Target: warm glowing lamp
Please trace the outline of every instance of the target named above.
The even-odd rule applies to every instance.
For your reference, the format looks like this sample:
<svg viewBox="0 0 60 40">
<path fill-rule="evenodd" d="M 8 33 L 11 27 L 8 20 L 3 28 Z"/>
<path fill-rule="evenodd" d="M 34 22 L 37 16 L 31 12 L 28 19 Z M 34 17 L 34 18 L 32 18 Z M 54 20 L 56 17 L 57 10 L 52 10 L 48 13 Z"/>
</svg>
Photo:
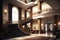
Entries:
<svg viewBox="0 0 60 40">
<path fill-rule="evenodd" d="M 60 22 L 58 22 L 58 25 L 60 25 Z"/>
<path fill-rule="evenodd" d="M 5 15 L 7 13 L 7 9 L 5 9 L 4 11 Z"/>
<path fill-rule="evenodd" d="M 40 25 L 43 26 L 43 24 Z"/>
<path fill-rule="evenodd" d="M 22 27 L 24 28 L 26 26 L 23 25 Z"/>
</svg>

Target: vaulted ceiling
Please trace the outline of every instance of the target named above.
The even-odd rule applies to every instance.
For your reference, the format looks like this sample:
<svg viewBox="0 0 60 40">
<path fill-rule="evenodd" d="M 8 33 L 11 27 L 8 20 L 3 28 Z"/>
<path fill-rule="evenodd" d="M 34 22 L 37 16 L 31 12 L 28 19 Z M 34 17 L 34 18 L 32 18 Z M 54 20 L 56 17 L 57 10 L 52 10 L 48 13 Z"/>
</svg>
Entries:
<svg viewBox="0 0 60 40">
<path fill-rule="evenodd" d="M 54 8 L 52 9 L 60 9 L 60 0 L 40 0 L 46 2 L 47 3 L 52 7 Z M 21 6 L 18 1 L 18 4 L 17 1 L 13 0 L 8 0 L 11 2 L 17 5 L 17 6 Z"/>
<path fill-rule="evenodd" d="M 48 3 L 52 8 L 53 6 L 53 9 L 60 9 L 60 0 L 42 0 Z"/>
<path fill-rule="evenodd" d="M 39 0 L 45 2 L 50 5 L 53 9 L 52 11 L 48 12 L 46 13 L 49 13 L 45 16 L 48 16 L 60 14 L 60 0 Z M 15 0 L 9 0 L 9 2 L 15 4 L 16 6 L 23 7 L 25 10 L 25 7 L 28 7 L 21 4 L 21 3 Z M 39 14 L 44 16 L 46 15 L 44 14 Z"/>
</svg>

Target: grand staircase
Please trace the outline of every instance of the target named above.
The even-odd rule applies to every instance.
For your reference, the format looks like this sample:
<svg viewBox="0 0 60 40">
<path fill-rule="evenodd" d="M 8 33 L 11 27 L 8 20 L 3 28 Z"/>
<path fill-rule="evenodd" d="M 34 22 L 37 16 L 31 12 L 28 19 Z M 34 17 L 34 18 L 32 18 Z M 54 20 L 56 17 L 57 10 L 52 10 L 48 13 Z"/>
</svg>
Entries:
<svg viewBox="0 0 60 40">
<path fill-rule="evenodd" d="M 7 39 L 12 38 L 25 36 L 30 35 L 30 34 L 24 32 L 19 25 L 20 24 L 8 24 L 7 22 L 6 26 L 3 26 L 8 28 L 6 30 L 2 30 L 7 32 L 5 33 L 4 31 L 4 35 L 1 36 L 0 39 Z M 27 19 L 22 21 L 21 20 L 20 25 L 23 25 L 29 22 L 31 22 L 32 19 Z"/>
</svg>

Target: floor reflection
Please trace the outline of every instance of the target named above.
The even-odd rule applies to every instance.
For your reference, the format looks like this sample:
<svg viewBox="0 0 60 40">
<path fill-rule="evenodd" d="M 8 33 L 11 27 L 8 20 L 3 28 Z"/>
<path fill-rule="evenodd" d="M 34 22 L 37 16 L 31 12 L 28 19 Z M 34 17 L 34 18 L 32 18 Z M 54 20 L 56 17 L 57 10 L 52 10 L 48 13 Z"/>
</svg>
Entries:
<svg viewBox="0 0 60 40">
<path fill-rule="evenodd" d="M 47 33 L 43 34 L 32 34 L 29 36 L 17 37 L 17 38 L 5 39 L 3 40 L 48 40 L 55 37 L 52 33 L 49 34 Z"/>
</svg>

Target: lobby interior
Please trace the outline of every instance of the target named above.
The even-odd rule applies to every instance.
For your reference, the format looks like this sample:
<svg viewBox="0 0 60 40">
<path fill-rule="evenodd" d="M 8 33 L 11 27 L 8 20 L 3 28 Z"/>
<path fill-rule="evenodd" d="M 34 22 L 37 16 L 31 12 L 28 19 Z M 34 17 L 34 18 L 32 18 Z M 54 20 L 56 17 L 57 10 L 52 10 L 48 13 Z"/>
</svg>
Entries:
<svg viewBox="0 0 60 40">
<path fill-rule="evenodd" d="M 0 39 L 9 40 L 55 40 L 59 39 L 60 40 L 60 0 L 0 0 Z"/>
</svg>

